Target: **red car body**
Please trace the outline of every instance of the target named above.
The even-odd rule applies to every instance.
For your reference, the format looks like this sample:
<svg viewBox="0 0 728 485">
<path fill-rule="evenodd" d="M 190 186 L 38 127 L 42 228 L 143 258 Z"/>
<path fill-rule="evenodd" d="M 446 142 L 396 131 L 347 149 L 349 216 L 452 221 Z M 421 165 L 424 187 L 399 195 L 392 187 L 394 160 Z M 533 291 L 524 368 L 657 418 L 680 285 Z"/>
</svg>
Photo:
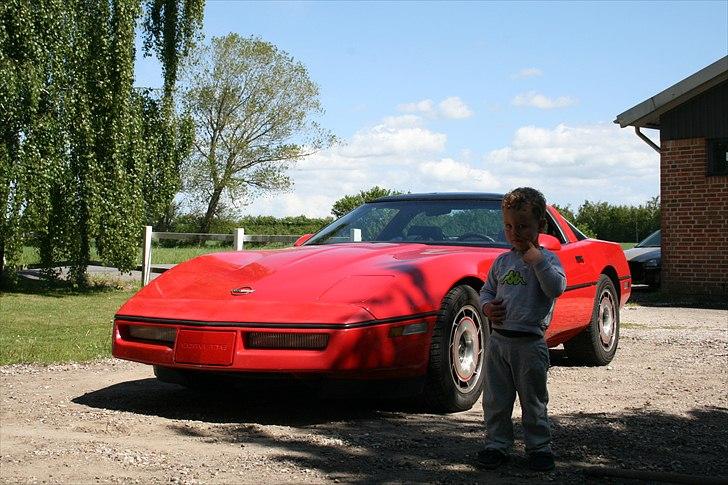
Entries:
<svg viewBox="0 0 728 485">
<path fill-rule="evenodd" d="M 419 242 L 361 242 L 303 245 L 287 249 L 215 253 L 198 257 L 170 269 L 144 287 L 121 307 L 114 319 L 113 350 L 114 357 L 150 364 L 157 368 L 219 372 L 290 374 L 319 374 L 334 378 L 373 379 L 426 377 L 430 364 L 434 330 L 446 295 L 455 287 L 468 286 L 477 292 L 482 285 L 495 258 L 508 248 Z M 624 254 L 618 244 L 588 239 L 576 233 L 554 208 L 549 207 L 550 226 L 562 240 L 542 235 L 543 246 L 550 247 L 559 258 L 567 275 L 567 289 L 555 304 L 553 318 L 545 336 L 550 347 L 563 343 L 584 332 L 594 317 L 599 277 L 606 274 L 616 290 L 617 311 L 630 298 L 630 276 Z M 403 196 L 398 199 L 415 203 L 418 196 Z"/>
</svg>

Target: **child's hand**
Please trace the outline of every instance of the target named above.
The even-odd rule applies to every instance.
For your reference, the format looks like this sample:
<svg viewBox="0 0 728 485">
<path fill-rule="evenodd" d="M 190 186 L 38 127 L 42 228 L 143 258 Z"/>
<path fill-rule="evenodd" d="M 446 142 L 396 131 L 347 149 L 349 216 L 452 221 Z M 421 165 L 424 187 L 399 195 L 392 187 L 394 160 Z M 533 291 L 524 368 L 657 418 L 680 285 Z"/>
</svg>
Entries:
<svg viewBox="0 0 728 485">
<path fill-rule="evenodd" d="M 530 240 L 528 243 L 529 247 L 525 253 L 523 253 L 523 259 L 527 264 L 532 265 L 538 264 L 540 262 L 544 259 L 544 257 L 540 249 L 535 246 Z"/>
<path fill-rule="evenodd" d="M 483 311 L 492 324 L 496 325 L 500 325 L 503 321 L 506 313 L 506 309 L 501 298 L 496 299 L 488 303 L 483 307 Z"/>
</svg>

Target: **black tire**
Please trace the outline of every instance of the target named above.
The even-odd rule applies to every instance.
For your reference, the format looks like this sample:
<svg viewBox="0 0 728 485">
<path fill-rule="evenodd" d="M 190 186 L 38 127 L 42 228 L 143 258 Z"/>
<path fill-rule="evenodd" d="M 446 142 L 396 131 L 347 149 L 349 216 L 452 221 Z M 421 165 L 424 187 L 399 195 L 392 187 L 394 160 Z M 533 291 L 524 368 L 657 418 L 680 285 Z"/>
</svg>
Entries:
<svg viewBox="0 0 728 485">
<path fill-rule="evenodd" d="M 575 337 L 563 344 L 570 362 L 578 365 L 595 366 L 601 366 L 609 364 L 616 354 L 619 338 L 619 303 L 614 284 L 608 276 L 602 274 L 598 281 L 593 311 L 591 321 L 585 330 Z"/>
<path fill-rule="evenodd" d="M 452 289 L 444 298 L 437 319 L 431 343 L 428 373 L 423 394 L 426 404 L 432 411 L 445 413 L 465 411 L 471 408 L 480 396 L 483 385 L 483 365 L 485 346 L 488 334 L 486 320 L 482 314 L 477 293 L 471 286 L 461 285 Z"/>
</svg>

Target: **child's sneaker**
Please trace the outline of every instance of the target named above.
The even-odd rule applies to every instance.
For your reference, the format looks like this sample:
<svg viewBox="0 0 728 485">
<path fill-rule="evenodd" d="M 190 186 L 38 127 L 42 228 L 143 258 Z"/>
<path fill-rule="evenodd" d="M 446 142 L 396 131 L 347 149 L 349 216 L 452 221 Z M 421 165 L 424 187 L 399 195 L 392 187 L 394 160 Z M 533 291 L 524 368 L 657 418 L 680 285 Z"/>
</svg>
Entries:
<svg viewBox="0 0 728 485">
<path fill-rule="evenodd" d="M 501 451 L 491 448 L 485 448 L 487 449 L 480 450 L 477 455 L 477 460 L 480 467 L 489 470 L 495 469 L 505 463 L 509 460 L 509 456 Z"/>
<path fill-rule="evenodd" d="M 528 455 L 528 465 L 531 470 L 538 471 L 549 471 L 554 470 L 555 466 L 554 455 L 550 452 L 535 452 Z"/>
</svg>

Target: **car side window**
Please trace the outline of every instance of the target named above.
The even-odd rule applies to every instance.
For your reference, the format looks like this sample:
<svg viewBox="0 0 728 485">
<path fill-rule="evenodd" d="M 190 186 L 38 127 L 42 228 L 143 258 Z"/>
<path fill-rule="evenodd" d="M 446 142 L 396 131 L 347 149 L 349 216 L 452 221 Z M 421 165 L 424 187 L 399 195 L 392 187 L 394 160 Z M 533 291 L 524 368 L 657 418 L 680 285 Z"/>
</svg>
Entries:
<svg viewBox="0 0 728 485">
<path fill-rule="evenodd" d="M 555 237 L 563 244 L 565 244 L 568 242 L 563 232 L 549 213 L 546 213 L 546 223 L 545 234 Z"/>
</svg>

